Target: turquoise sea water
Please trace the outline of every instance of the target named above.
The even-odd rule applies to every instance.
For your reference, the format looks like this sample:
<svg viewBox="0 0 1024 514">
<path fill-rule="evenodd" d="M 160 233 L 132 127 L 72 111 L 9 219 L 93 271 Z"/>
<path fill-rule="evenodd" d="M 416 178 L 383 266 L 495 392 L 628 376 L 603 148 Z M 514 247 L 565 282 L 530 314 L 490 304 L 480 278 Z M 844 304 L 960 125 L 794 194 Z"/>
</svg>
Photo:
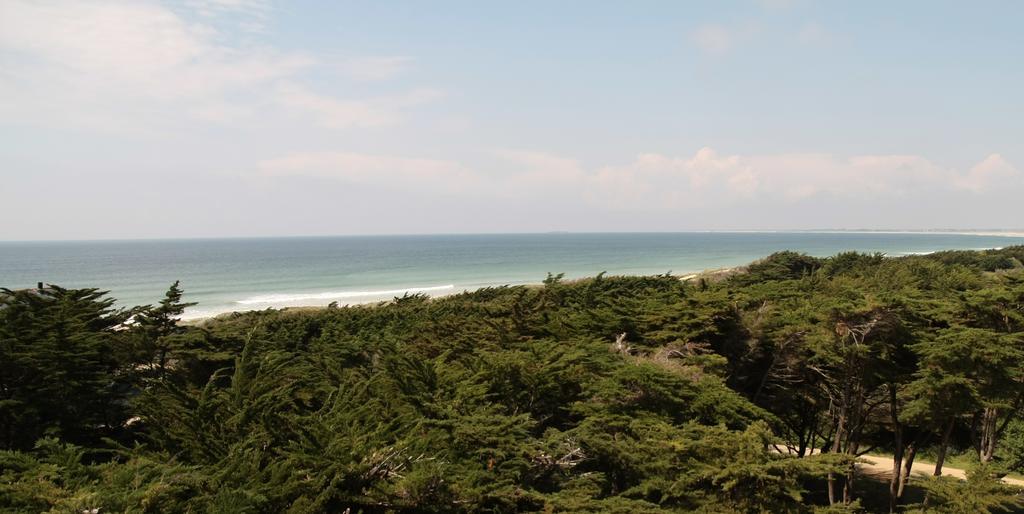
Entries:
<svg viewBox="0 0 1024 514">
<path fill-rule="evenodd" d="M 932 233 L 728 233 L 532 234 L 401 236 L 48 242 L 0 242 L 0 286 L 11 288 L 33 287 L 38 281 L 69 287 L 97 287 L 108 290 L 124 305 L 156 303 L 173 280 L 181 280 L 188 301 L 200 302 L 186 317 L 200 317 L 224 312 L 275 307 L 356 303 L 384 300 L 410 292 L 445 294 L 491 285 L 537 283 L 549 273 L 564 273 L 571 279 L 605 271 L 611 274 L 650 274 L 670 272 L 680 275 L 716 268 L 741 265 L 780 250 L 794 250 L 822 257 L 849 250 L 884 253 L 894 256 L 948 249 L 982 249 L 1024 244 L 1024 238 Z"/>
</svg>

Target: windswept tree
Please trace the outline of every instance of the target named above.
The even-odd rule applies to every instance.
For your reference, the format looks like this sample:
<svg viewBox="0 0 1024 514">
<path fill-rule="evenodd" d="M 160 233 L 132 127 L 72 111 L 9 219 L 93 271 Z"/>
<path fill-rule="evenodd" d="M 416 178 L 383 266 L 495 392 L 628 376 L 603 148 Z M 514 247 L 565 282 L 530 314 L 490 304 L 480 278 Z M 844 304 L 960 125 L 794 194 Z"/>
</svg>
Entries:
<svg viewBox="0 0 1024 514">
<path fill-rule="evenodd" d="M 861 454 L 871 419 L 888 399 L 886 386 L 891 383 L 893 373 L 898 367 L 903 337 L 901 322 L 894 312 L 884 307 L 869 305 L 863 309 L 834 311 L 830 318 L 832 334 L 820 333 L 815 355 L 808 363 L 822 377 L 821 385 L 830 402 L 829 452 L 854 457 Z M 851 463 L 842 479 L 842 498 L 837 495 L 838 480 L 833 472 L 827 478 L 830 503 L 851 503 L 854 499 L 855 469 Z"/>
<path fill-rule="evenodd" d="M 118 329 L 128 316 L 128 312 L 113 308 L 114 301 L 105 292 L 94 289 L 65 289 L 54 285 L 38 289 L 18 290 L 0 289 L 0 447 L 8 449 L 30 449 L 43 435 L 52 435 L 76 443 L 94 444 L 102 437 L 112 435 L 126 418 L 125 400 L 128 385 L 119 380 L 119 372 L 127 364 L 119 359 L 124 356 L 127 342 L 122 331 Z"/>
<path fill-rule="evenodd" d="M 155 376 L 162 378 L 166 376 L 169 357 L 172 351 L 180 341 L 180 337 L 187 330 L 178 323 L 186 308 L 198 304 L 182 302 L 182 298 L 184 294 L 179 281 L 175 281 L 169 288 L 164 297 L 156 307 L 144 307 L 137 316 L 137 323 L 142 335 L 142 358 L 148 363 Z"/>
<path fill-rule="evenodd" d="M 819 259 L 785 251 L 734 273 L 691 282 L 670 276 L 595 278 L 567 281 L 554 274 L 540 287 L 496 287 L 435 299 L 410 294 L 379 305 L 238 313 L 193 326 L 177 322 L 188 305 L 177 282 L 158 306 L 121 311 L 96 290 L 5 291 L 0 296 L 0 439 L 0 492 L 0 511 L 5 512 L 584 512 L 903 512 L 985 512 L 1016 505 L 1019 494 L 999 484 L 997 470 L 1024 462 L 1024 423 L 1016 417 L 1022 402 L 1021 287 L 1023 247 L 990 252 L 959 252 L 900 258 L 855 254 Z M 908 481 L 915 455 L 971 448 L 984 468 L 963 482 L 949 477 Z M 894 455 L 889 497 L 866 493 L 868 480 L 883 488 L 885 478 L 859 474 L 857 458 L 878 451 Z M 929 492 L 928 505 L 902 506 L 903 490 Z"/>
</svg>

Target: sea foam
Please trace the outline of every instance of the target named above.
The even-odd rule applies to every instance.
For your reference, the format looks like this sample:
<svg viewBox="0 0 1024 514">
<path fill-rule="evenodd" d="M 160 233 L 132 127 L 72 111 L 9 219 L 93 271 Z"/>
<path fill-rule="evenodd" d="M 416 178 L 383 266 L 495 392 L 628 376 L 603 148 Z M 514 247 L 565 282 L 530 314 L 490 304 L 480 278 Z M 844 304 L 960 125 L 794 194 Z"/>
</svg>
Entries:
<svg viewBox="0 0 1024 514">
<path fill-rule="evenodd" d="M 366 297 L 378 297 L 395 295 L 437 292 L 454 289 L 454 284 L 437 286 L 417 287 L 389 290 L 363 291 L 333 291 L 317 293 L 277 294 L 255 296 L 236 301 L 236 303 L 244 305 L 292 303 L 304 301 L 316 301 L 339 300 Z"/>
</svg>

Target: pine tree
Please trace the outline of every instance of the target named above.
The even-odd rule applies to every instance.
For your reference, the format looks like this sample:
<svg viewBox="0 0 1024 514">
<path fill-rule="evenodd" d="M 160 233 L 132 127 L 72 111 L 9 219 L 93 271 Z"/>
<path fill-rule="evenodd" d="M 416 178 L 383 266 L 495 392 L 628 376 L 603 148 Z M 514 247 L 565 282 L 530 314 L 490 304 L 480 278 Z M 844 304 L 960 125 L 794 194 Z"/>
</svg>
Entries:
<svg viewBox="0 0 1024 514">
<path fill-rule="evenodd" d="M 138 326 L 142 329 L 144 358 L 149 362 L 157 377 L 163 379 L 166 375 L 170 357 L 178 342 L 178 336 L 186 331 L 179 324 L 180 319 L 186 308 L 196 305 L 196 303 L 186 303 L 181 301 L 184 294 L 179 281 L 175 281 L 169 288 L 164 297 L 155 308 L 144 308 L 138 316 Z"/>
<path fill-rule="evenodd" d="M 114 300 L 106 297 L 106 293 L 95 289 L 64 289 L 54 285 L 38 290 L 0 290 L 0 444 L 3 448 L 28 449 L 43 435 L 54 435 L 76 443 L 95 443 L 99 438 L 116 432 L 125 418 L 124 403 L 128 385 L 122 382 L 121 373 L 129 364 L 118 359 L 126 345 L 123 332 L 117 329 L 127 318 L 126 312 L 112 308 Z"/>
</svg>

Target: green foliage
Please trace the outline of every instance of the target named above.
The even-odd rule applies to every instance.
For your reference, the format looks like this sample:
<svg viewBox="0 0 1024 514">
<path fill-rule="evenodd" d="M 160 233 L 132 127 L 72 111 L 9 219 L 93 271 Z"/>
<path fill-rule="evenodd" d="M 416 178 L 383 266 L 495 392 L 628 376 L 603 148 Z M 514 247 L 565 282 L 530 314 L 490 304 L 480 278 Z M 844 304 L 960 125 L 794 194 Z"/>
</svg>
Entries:
<svg viewBox="0 0 1024 514">
<path fill-rule="evenodd" d="M 951 252 L 894 259 L 851 252 L 824 259 L 788 252 L 776 253 L 721 282 L 693 284 L 668 275 L 645 277 L 596 277 L 571 282 L 552 274 L 538 286 L 489 288 L 438 299 L 411 294 L 380 305 L 237 313 L 188 327 L 177 322 L 187 304 L 176 282 L 158 306 L 119 310 L 98 290 L 2 291 L 0 300 L 0 512 L 452 512 L 859 512 L 876 504 L 859 502 L 854 460 L 865 449 L 934 444 L 945 433 L 952 448 L 986 447 L 995 461 L 963 482 L 943 478 L 925 483 L 932 512 L 981 512 L 1016 504 L 1017 495 L 994 480 L 991 469 L 1022 467 L 1022 429 L 1015 417 L 1023 403 L 1024 247 L 984 252 Z M 840 492 L 831 506 L 824 491 L 830 475 Z"/>
<path fill-rule="evenodd" d="M 1015 508 L 1024 506 L 1024 497 L 1019 489 L 1003 485 L 988 467 L 981 465 L 967 471 L 966 480 L 947 477 L 933 477 L 922 484 L 928 494 L 925 504 L 917 506 L 907 512 L 933 512 L 951 514 L 989 514 L 995 512 L 1011 512 Z"/>
<path fill-rule="evenodd" d="M 178 464 L 166 454 L 135 457 L 125 461 L 115 460 L 100 464 L 85 463 L 86 452 L 83 448 L 61 442 L 52 438 L 40 439 L 33 453 L 0 451 L 0 512 L 81 512 L 99 508 L 101 512 L 164 513 L 203 510 L 209 505 L 198 500 L 204 492 L 210 492 L 210 481 L 197 467 Z"/>
<path fill-rule="evenodd" d="M 105 297 L 105 293 L 94 289 L 71 290 L 50 286 L 41 290 L 0 291 L 0 449 L 29 449 L 41 437 L 48 435 L 79 443 L 96 444 L 100 438 L 112 435 L 127 416 L 124 406 L 128 387 L 120 376 L 124 369 L 118 359 L 124 351 L 124 336 L 117 330 L 129 314 L 113 309 L 113 300 Z"/>
<path fill-rule="evenodd" d="M 998 452 L 1001 463 L 1009 470 L 1011 470 L 1019 474 L 1024 472 L 1024 420 L 1018 419 L 1013 419 L 1008 425 L 1006 432 L 1003 434 L 1000 446 Z"/>
<path fill-rule="evenodd" d="M 748 266 L 747 273 L 733 276 L 733 282 L 741 284 L 749 284 L 766 281 L 798 279 L 810 275 L 822 267 L 822 260 L 817 258 L 791 251 L 781 251 L 773 254 Z"/>
</svg>

